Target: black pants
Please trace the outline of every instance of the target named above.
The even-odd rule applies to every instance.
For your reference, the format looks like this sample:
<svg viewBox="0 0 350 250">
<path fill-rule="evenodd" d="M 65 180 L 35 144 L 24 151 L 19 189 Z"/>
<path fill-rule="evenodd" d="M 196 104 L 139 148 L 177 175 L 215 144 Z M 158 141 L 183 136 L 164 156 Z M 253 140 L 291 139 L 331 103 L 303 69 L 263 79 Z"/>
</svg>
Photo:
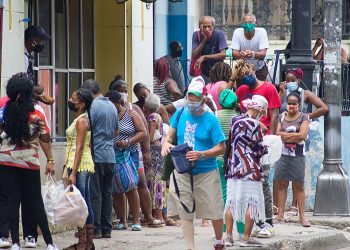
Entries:
<svg viewBox="0 0 350 250">
<path fill-rule="evenodd" d="M 7 201 L 8 197 L 4 183 L 1 180 L 0 183 L 0 238 L 8 238 L 9 236 L 9 225 L 7 217 L 7 209 L 6 211 L 7 205 Z M 0 174 L 1 176 L 1 171 Z"/>
<path fill-rule="evenodd" d="M 94 217 L 94 233 L 96 234 L 100 233 L 105 234 L 111 233 L 112 227 L 112 183 L 114 164 L 106 163 L 95 163 L 95 173 L 91 176 L 90 183 L 90 196 Z"/>
<path fill-rule="evenodd" d="M 47 217 L 45 211 L 41 193 L 40 172 L 38 171 L 6 166 L 0 166 L 0 182 L 4 184 L 5 192 L 7 195 L 7 205 L 6 212 L 12 239 L 12 243 L 20 244 L 19 235 L 19 210 L 20 204 L 25 204 L 24 208 L 32 213 L 42 232 L 46 244 L 52 244 L 52 238 L 49 229 Z"/>
</svg>

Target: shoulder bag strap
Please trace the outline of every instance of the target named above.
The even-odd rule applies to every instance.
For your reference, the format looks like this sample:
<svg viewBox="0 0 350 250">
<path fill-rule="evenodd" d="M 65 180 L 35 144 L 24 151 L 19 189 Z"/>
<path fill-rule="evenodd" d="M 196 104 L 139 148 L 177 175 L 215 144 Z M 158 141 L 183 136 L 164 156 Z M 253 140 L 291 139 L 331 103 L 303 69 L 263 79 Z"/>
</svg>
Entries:
<svg viewBox="0 0 350 250">
<path fill-rule="evenodd" d="M 173 175 L 173 179 L 175 190 L 176 193 L 179 199 L 181 204 L 186 211 L 186 212 L 190 213 L 194 213 L 195 211 L 195 200 L 193 197 L 193 204 L 192 211 L 189 210 L 191 209 L 188 209 L 186 205 L 182 202 L 180 198 L 180 194 L 178 186 L 176 180 L 174 172 Z M 191 189 L 193 195 L 193 174 L 192 169 L 190 173 L 190 177 Z"/>
</svg>

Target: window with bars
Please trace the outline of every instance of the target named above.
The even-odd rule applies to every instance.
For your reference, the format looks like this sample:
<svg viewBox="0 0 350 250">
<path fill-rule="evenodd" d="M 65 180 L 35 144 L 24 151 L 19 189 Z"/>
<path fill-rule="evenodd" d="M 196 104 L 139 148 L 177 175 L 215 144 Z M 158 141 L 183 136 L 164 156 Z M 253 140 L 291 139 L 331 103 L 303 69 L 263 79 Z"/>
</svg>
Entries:
<svg viewBox="0 0 350 250">
<path fill-rule="evenodd" d="M 74 114 L 68 110 L 67 101 L 70 97 L 73 91 L 79 88 L 86 79 L 95 78 L 94 11 L 94 0 L 28 0 L 28 15 L 31 19 L 32 24 L 40 25 L 52 38 L 45 43 L 45 49 L 35 57 L 35 62 L 36 78 L 45 88 L 47 93 L 55 98 L 55 102 L 53 106 L 49 106 L 43 105 L 52 128 L 52 137 L 57 141 L 64 139 L 65 135 L 65 131 L 68 126 L 74 119 Z"/>
</svg>

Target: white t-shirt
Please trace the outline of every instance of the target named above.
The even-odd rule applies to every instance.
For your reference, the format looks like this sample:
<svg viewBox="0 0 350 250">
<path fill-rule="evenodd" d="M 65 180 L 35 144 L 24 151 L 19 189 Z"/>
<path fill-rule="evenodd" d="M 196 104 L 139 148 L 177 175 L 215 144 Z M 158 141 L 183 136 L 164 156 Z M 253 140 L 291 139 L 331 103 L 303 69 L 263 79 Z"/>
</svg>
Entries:
<svg viewBox="0 0 350 250">
<path fill-rule="evenodd" d="M 257 52 L 262 49 L 268 49 L 269 47 L 268 38 L 266 30 L 263 28 L 256 27 L 258 28 L 255 28 L 255 33 L 252 39 L 250 40 L 246 39 L 244 35 L 244 29 L 242 28 L 238 28 L 234 31 L 232 39 L 231 48 L 234 50 L 239 50 L 237 51 L 246 50 L 251 50 L 255 52 Z M 261 60 L 253 59 L 245 59 L 246 62 L 251 64 L 255 67 L 254 68 L 255 71 L 260 69 L 265 65 Z"/>
</svg>

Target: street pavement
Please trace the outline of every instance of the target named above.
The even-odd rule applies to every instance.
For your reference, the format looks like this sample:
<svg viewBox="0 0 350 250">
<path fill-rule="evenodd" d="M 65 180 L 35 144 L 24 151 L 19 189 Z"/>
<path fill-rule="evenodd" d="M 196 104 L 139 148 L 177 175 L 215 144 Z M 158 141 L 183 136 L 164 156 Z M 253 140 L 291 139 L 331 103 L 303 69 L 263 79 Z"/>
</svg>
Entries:
<svg viewBox="0 0 350 250">
<path fill-rule="evenodd" d="M 321 250 L 344 249 L 350 249 L 350 217 L 313 217 L 311 213 L 307 213 L 307 218 L 313 225 L 309 228 L 303 228 L 298 222 L 298 217 L 293 217 L 287 218 L 287 223 L 275 225 L 275 236 L 270 239 L 259 239 L 265 246 L 257 249 L 313 249 Z M 121 231 L 112 231 L 112 239 L 105 239 L 95 240 L 96 249 L 108 249 L 125 250 L 129 249 L 136 250 L 150 249 L 159 250 L 178 250 L 185 249 L 184 239 L 182 235 L 181 227 L 173 227 L 151 228 L 143 227 L 141 232 L 134 232 L 129 230 Z M 204 250 L 209 249 L 213 249 L 214 239 L 213 240 L 214 233 L 212 227 L 200 227 L 200 220 L 195 220 L 195 237 L 196 249 Z M 53 235 L 54 241 L 60 248 L 66 247 L 78 241 L 74 236 L 74 231 L 68 231 L 59 233 Z M 42 239 L 40 237 L 38 249 L 46 249 Z M 226 249 L 245 249 L 238 246 L 238 240 L 236 240 L 234 246 Z M 238 239 L 238 235 L 234 234 L 235 239 Z"/>
</svg>

